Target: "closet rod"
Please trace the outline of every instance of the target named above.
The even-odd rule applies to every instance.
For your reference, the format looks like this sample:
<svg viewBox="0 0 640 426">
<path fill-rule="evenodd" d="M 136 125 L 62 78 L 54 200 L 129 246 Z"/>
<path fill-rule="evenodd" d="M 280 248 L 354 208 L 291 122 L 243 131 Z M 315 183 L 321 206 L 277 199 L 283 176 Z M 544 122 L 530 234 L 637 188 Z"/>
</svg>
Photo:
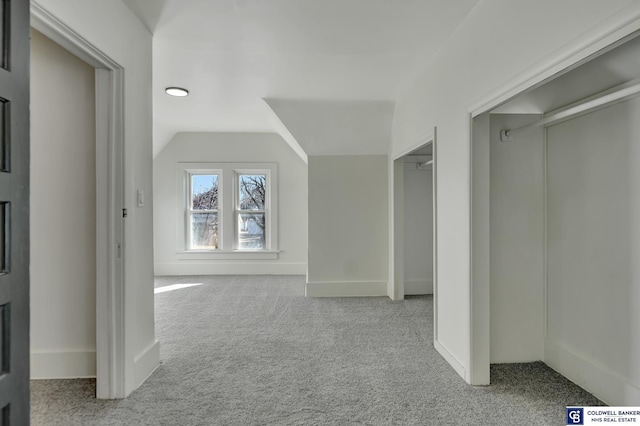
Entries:
<svg viewBox="0 0 640 426">
<path fill-rule="evenodd" d="M 615 102 L 640 93 L 640 82 L 634 84 L 612 92 L 603 95 L 558 112 L 549 114 L 540 120 L 523 126 L 512 129 L 505 129 L 501 130 L 500 137 L 501 141 L 509 141 L 519 132 L 535 127 L 550 125 L 556 122 L 567 119 L 586 112 Z"/>
</svg>

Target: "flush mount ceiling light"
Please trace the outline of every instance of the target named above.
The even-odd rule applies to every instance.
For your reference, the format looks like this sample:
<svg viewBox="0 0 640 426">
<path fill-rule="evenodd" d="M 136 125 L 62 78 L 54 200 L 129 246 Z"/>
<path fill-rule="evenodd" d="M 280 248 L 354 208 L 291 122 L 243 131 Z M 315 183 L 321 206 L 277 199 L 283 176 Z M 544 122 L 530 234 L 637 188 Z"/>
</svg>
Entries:
<svg viewBox="0 0 640 426">
<path fill-rule="evenodd" d="M 168 95 L 176 97 L 184 97 L 188 96 L 189 92 L 186 89 L 178 87 L 168 87 L 164 90 Z"/>
</svg>

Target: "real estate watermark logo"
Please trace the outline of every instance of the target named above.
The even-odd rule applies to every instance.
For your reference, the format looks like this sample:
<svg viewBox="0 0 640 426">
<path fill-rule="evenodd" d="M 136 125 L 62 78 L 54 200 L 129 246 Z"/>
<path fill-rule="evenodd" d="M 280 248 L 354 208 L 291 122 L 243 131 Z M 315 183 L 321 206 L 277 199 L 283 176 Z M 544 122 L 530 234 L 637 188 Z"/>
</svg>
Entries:
<svg viewBox="0 0 640 426">
<path fill-rule="evenodd" d="M 618 407 L 602 406 L 590 407 L 586 406 L 580 407 L 566 407 L 566 426 L 577 425 L 585 425 L 583 426 L 608 424 L 613 423 L 640 424 L 640 407 Z"/>
<path fill-rule="evenodd" d="M 583 408 L 573 407 L 566 407 L 566 425 L 584 425 L 584 417 L 583 419 L 584 410 Z"/>
</svg>

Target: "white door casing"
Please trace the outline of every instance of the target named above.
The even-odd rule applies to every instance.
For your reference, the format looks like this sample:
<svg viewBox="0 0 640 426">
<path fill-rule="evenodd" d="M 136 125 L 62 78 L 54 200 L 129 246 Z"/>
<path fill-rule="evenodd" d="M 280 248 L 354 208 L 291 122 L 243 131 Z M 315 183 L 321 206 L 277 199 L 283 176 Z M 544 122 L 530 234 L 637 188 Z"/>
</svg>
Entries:
<svg viewBox="0 0 640 426">
<path fill-rule="evenodd" d="M 124 176 L 123 95 L 124 69 L 114 61 L 35 2 L 31 0 L 31 26 L 96 69 L 96 243 L 96 338 L 97 370 L 96 394 L 98 398 L 121 398 L 125 397 L 124 282 L 124 253 L 123 194 Z"/>
</svg>

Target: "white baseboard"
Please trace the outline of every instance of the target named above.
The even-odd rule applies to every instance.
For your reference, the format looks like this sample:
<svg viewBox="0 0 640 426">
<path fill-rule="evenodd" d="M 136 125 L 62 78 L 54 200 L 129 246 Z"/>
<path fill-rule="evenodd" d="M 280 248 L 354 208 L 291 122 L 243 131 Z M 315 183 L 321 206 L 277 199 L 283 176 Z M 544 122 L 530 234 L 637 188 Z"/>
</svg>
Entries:
<svg viewBox="0 0 640 426">
<path fill-rule="evenodd" d="M 182 262 L 178 263 L 156 263 L 154 267 L 155 276 L 203 275 L 305 275 L 307 272 L 307 263 L 301 263 L 207 263 Z"/>
<path fill-rule="evenodd" d="M 305 289 L 305 295 L 308 297 L 355 297 L 378 296 L 388 296 L 387 285 L 389 284 L 385 281 L 366 281 L 364 282 L 307 282 Z"/>
<path fill-rule="evenodd" d="M 606 403 L 613 406 L 638 406 L 640 399 L 640 386 L 631 382 L 625 377 L 617 373 L 610 368 L 583 355 L 569 347 L 560 343 L 545 338 L 545 353 L 544 362 L 552 368 Z"/>
<path fill-rule="evenodd" d="M 433 280 L 406 280 L 404 283 L 404 289 L 405 295 L 422 295 L 433 294 Z"/>
<path fill-rule="evenodd" d="M 468 382 L 470 380 L 466 376 L 466 370 L 462 364 L 458 361 L 454 355 L 450 353 L 448 349 L 438 341 L 434 339 L 434 347 L 440 354 L 452 367 L 462 378 Z"/>
<path fill-rule="evenodd" d="M 160 356 L 159 341 L 156 341 L 134 359 L 134 385 L 133 389 L 137 389 L 146 379 L 150 377 L 160 364 Z"/>
<path fill-rule="evenodd" d="M 35 351 L 30 354 L 30 373 L 31 379 L 63 379 L 86 378 L 96 378 L 96 350 L 90 351 Z"/>
</svg>

